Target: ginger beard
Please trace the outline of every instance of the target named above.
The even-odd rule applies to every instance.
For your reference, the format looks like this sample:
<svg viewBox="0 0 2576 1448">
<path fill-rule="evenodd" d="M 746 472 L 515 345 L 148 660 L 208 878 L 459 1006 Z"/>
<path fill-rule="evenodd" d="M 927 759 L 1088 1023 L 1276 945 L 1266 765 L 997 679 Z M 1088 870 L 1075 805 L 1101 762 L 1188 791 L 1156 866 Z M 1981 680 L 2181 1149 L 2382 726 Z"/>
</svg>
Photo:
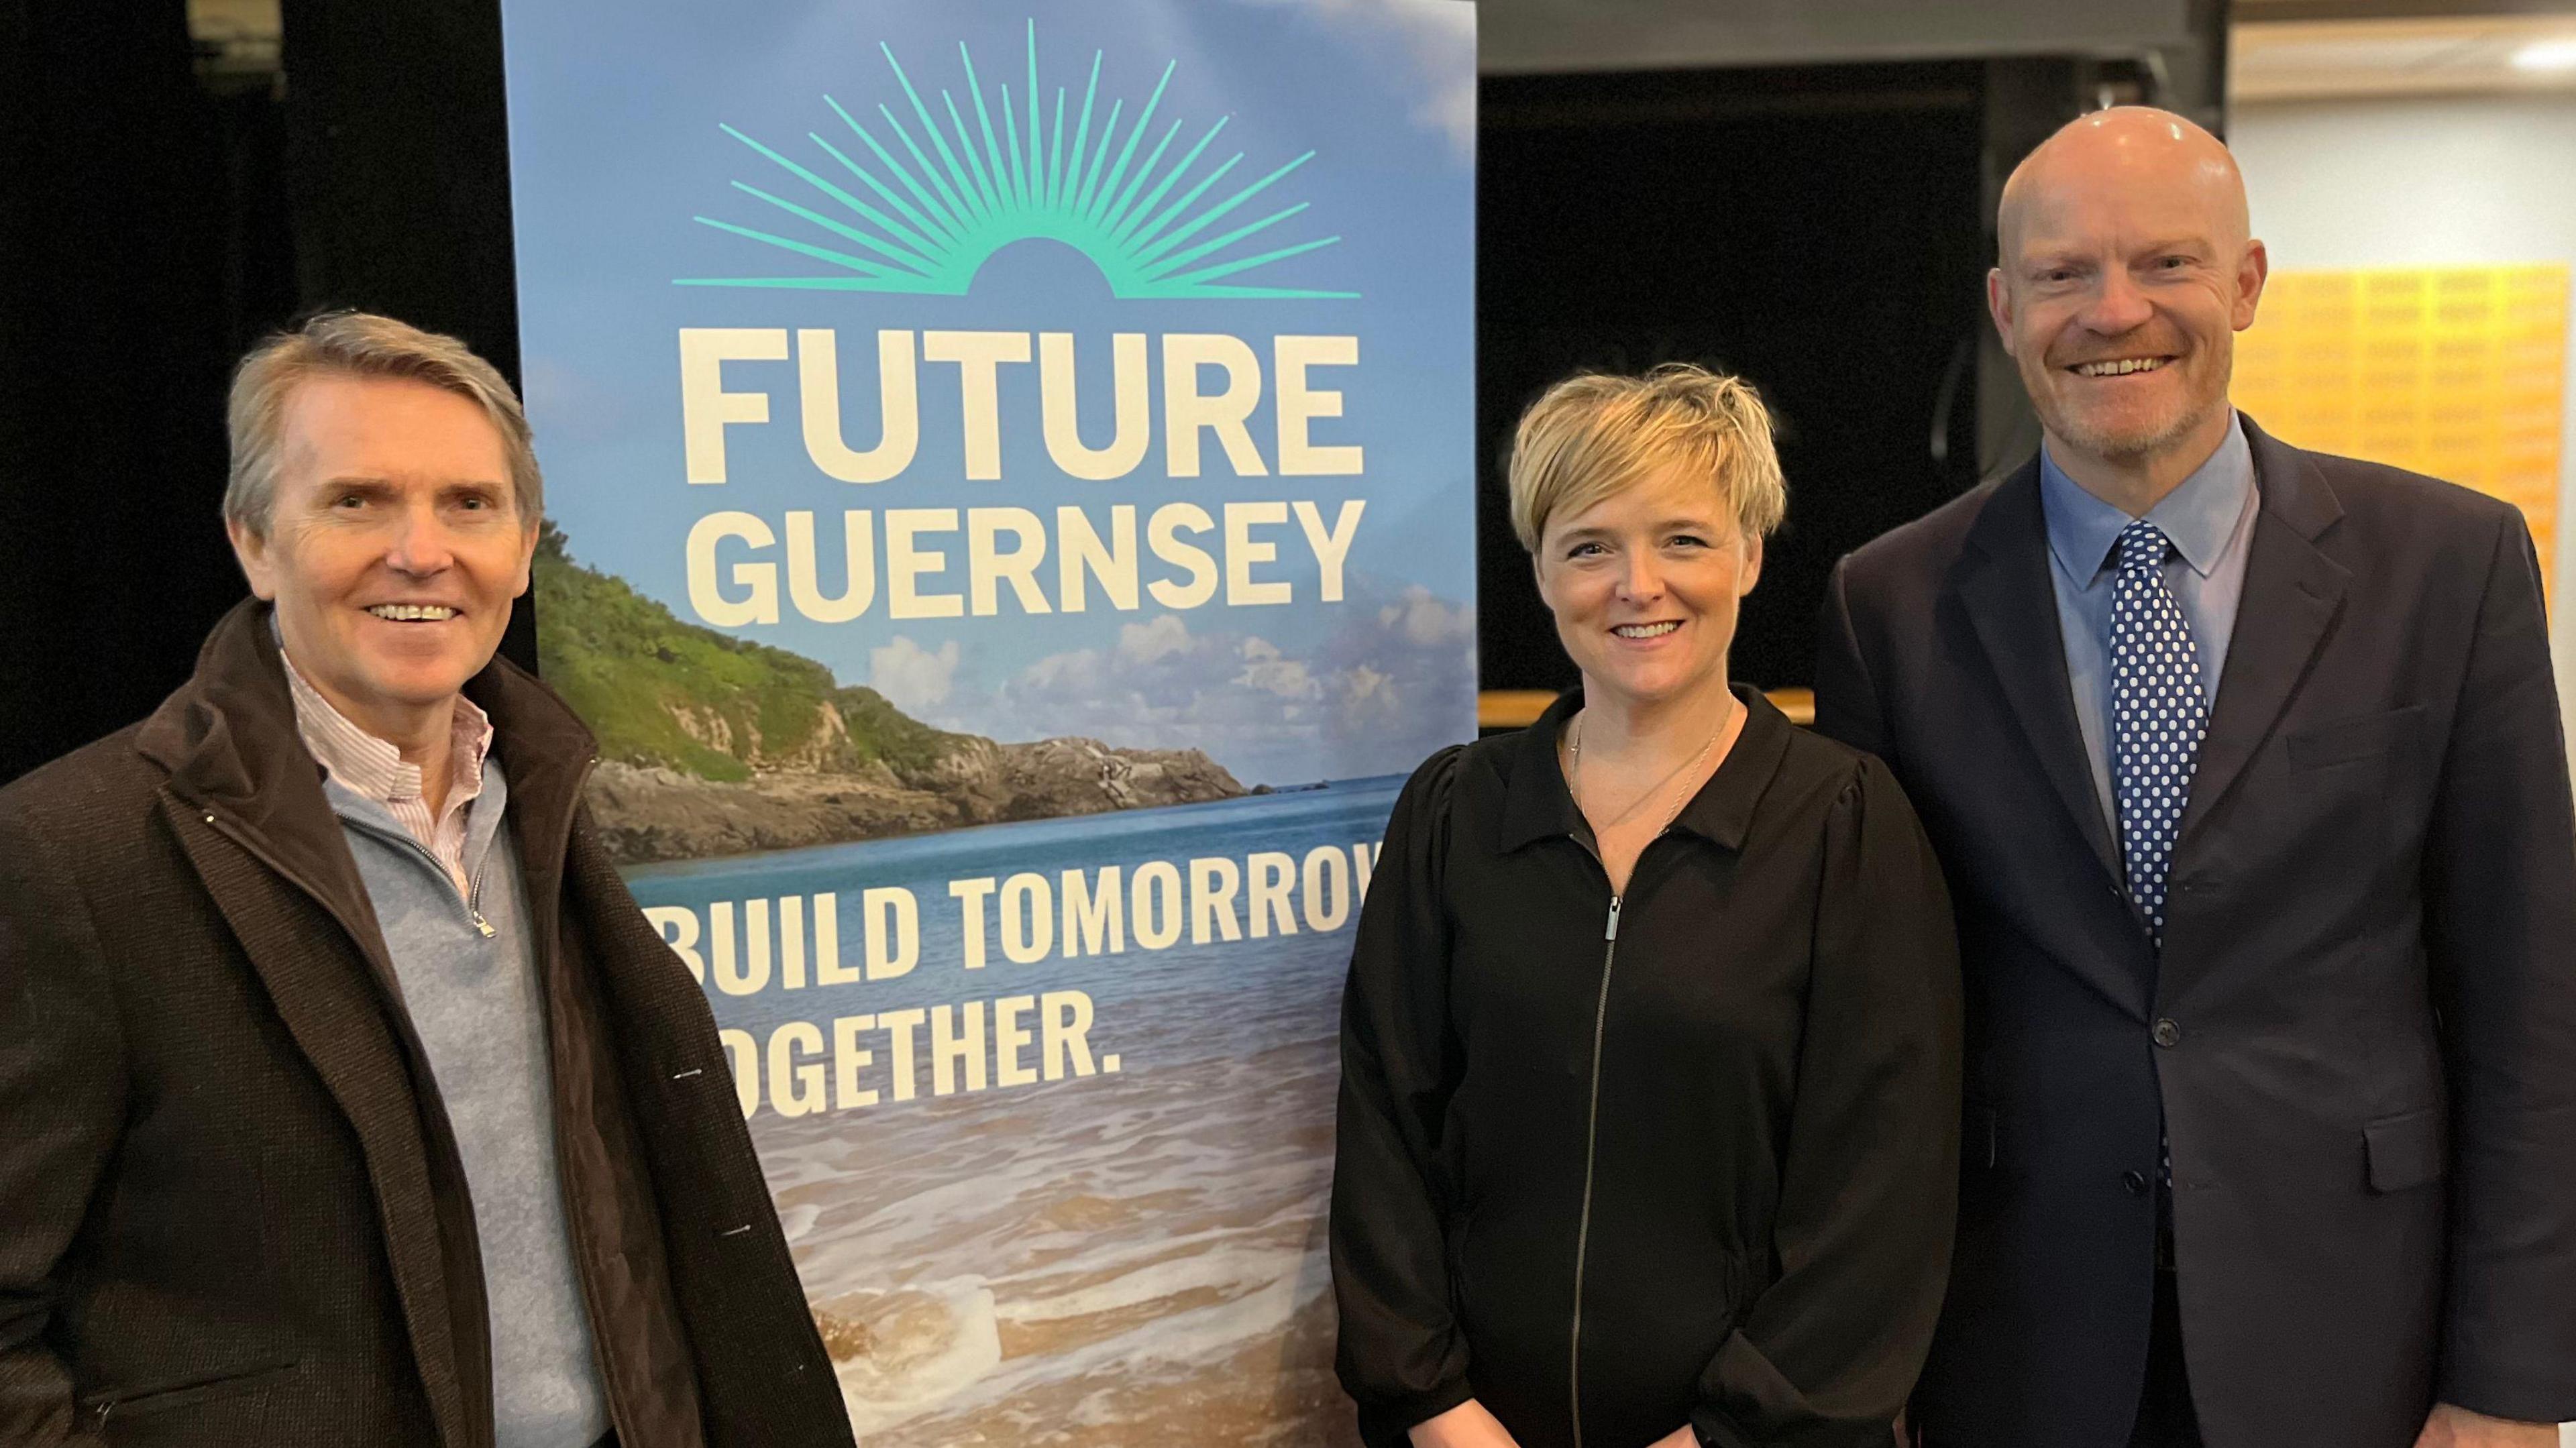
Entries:
<svg viewBox="0 0 2576 1448">
<path fill-rule="evenodd" d="M 2143 335 L 2123 338 L 2062 337 L 2048 345 L 2044 356 L 2016 356 L 2016 366 L 2045 429 L 2086 454 L 2121 462 L 2159 455 L 2183 443 L 2227 405 L 2232 371 L 2232 337 L 2211 350 L 2181 340 Z"/>
</svg>

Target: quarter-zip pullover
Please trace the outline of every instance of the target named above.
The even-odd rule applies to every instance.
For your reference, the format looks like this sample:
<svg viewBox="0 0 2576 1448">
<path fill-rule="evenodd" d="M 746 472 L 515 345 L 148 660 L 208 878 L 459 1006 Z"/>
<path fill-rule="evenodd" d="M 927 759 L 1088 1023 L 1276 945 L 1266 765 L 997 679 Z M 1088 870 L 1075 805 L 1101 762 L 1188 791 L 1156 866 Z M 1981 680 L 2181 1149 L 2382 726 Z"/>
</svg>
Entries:
<svg viewBox="0 0 2576 1448">
<path fill-rule="evenodd" d="M 432 1068 L 466 1178 L 487 1289 L 497 1448 L 551 1448 L 592 1443 L 608 1430 L 609 1418 L 565 1211 L 555 1126 L 546 1005 L 533 952 L 521 865 L 507 815 L 508 785 L 499 761 L 487 757 L 458 858 L 467 882 L 463 893 L 452 887 L 445 864 L 381 801 L 361 795 L 333 776 L 325 785 L 378 921 L 407 1014 Z"/>
<path fill-rule="evenodd" d="M 1904 796 L 1879 761 L 1803 732 L 1749 688 L 1739 742 L 1614 894 L 1557 762 L 1557 738 L 1580 697 L 1562 698 L 1533 729 L 1442 753 L 1418 771 L 1394 810 L 1363 914 L 1344 1003 L 1342 1088 L 1331 1235 L 1341 1329 L 1338 1362 L 1372 1448 L 1394 1448 L 1412 1425 L 1475 1397 L 1527 1448 L 1638 1448 L 1689 1423 L 1705 1443 L 1882 1446 L 1927 1350 L 1948 1267 L 1956 1184 L 1960 988 L 1952 923 L 1941 875 Z"/>
</svg>

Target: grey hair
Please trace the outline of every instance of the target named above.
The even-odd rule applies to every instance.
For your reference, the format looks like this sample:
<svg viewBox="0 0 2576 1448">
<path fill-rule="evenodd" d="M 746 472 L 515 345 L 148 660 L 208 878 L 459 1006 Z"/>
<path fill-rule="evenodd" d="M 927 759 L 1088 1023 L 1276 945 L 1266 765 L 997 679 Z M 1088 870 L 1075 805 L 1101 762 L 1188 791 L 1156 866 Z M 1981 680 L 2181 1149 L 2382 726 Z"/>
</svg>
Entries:
<svg viewBox="0 0 2576 1448">
<path fill-rule="evenodd" d="M 294 385 L 310 377 L 328 375 L 420 381 L 477 403 L 503 439 L 516 510 L 524 526 L 535 527 L 542 516 L 543 486 L 528 422 L 517 395 L 498 371 L 459 340 L 377 314 L 342 309 L 317 315 L 296 328 L 273 334 L 245 356 L 234 373 L 227 410 L 231 462 L 221 511 L 226 523 L 265 537 L 271 519 L 284 439 L 284 411 Z"/>
</svg>

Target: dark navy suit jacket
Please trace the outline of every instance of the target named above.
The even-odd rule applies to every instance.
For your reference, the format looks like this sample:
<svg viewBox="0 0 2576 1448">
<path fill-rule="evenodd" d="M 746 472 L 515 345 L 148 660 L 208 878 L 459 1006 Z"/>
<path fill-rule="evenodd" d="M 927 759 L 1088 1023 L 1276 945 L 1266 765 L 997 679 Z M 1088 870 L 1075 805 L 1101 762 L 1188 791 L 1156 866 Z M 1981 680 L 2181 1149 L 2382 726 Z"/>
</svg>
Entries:
<svg viewBox="0 0 2576 1448">
<path fill-rule="evenodd" d="M 2210 1448 L 2408 1448 L 2435 1399 L 2526 1421 L 2576 1418 L 2576 833 L 2534 547 L 2519 513 L 2501 502 L 2421 476 L 2287 447 L 2248 423 L 2262 499 L 2240 611 L 2173 862 L 2161 962 L 2121 886 L 2117 838 L 2089 777 L 2059 636 L 2035 462 L 1857 550 L 1836 568 L 1823 614 L 1817 726 L 1888 761 L 1915 803 L 1946 868 L 1959 921 L 1967 998 L 1965 1159 L 1953 1280 L 1915 1409 L 1933 1444 L 1975 1448 L 2120 1448 L 2139 1400 L 2151 1316 L 2159 1129 L 2170 1134 L 2181 1321 L 2193 1394 Z"/>
</svg>

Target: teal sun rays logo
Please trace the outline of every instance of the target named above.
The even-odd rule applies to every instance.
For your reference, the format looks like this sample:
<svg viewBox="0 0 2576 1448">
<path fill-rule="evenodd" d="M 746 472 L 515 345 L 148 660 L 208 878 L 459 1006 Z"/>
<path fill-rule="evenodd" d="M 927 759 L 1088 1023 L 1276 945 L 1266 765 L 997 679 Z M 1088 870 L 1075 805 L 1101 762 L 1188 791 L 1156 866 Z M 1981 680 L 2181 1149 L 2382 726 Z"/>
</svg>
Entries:
<svg viewBox="0 0 2576 1448">
<path fill-rule="evenodd" d="M 1038 45 L 1033 18 L 1028 29 L 1026 89 L 1017 108 L 1009 83 L 998 85 L 998 127 L 965 43 L 958 48 L 973 130 L 951 91 L 939 92 L 948 127 L 943 129 L 889 46 L 880 45 L 916 124 L 909 128 L 890 105 L 876 106 L 883 129 L 910 165 L 828 94 L 823 100 L 877 165 L 873 170 L 822 133 L 807 133 L 831 166 L 811 167 L 727 125 L 722 129 L 808 189 L 783 195 L 737 179 L 733 188 L 829 237 L 830 245 L 698 215 L 703 224 L 834 268 L 822 274 L 677 279 L 676 285 L 965 295 L 981 265 L 1014 242 L 1047 237 L 1087 256 L 1119 298 L 1353 298 L 1359 294 L 1250 284 L 1249 273 L 1341 241 L 1339 235 L 1278 245 L 1270 230 L 1309 209 L 1302 201 L 1206 236 L 1312 158 L 1311 149 L 1217 201 L 1207 199 L 1244 160 L 1244 153 L 1198 168 L 1231 117 L 1220 117 L 1165 170 L 1163 161 L 1184 126 L 1175 118 L 1135 164 L 1177 64 L 1171 61 L 1120 139 L 1124 98 L 1112 98 L 1093 141 L 1103 53 L 1095 52 L 1070 133 L 1067 88 L 1054 91 L 1051 125 L 1040 113 Z M 827 172 L 833 167 L 855 182 L 873 203 Z"/>
</svg>

